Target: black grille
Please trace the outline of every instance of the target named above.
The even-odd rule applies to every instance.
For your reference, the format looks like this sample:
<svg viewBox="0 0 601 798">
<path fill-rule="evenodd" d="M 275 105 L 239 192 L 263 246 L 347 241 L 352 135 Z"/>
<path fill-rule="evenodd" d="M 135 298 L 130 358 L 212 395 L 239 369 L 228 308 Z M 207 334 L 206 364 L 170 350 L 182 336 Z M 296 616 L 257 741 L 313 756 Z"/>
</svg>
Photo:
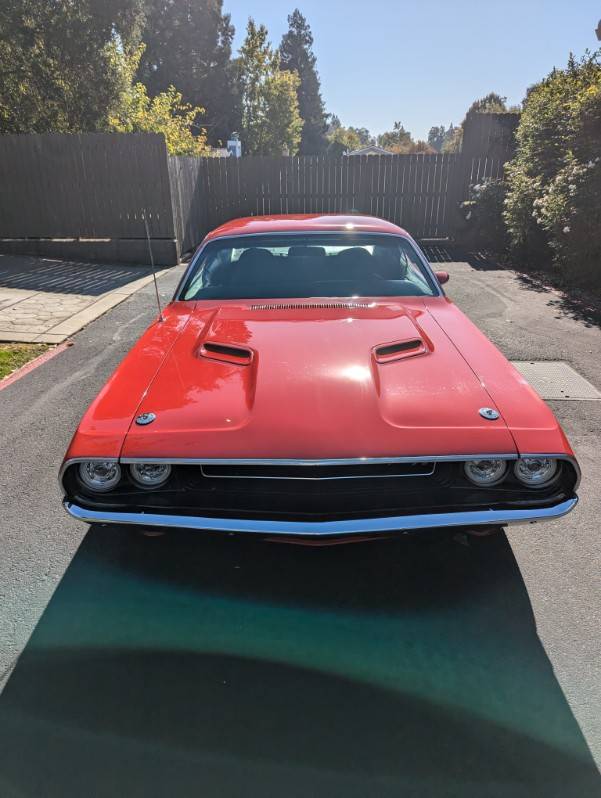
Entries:
<svg viewBox="0 0 601 798">
<path fill-rule="evenodd" d="M 289 480 L 324 481 L 355 479 L 373 479 L 429 476 L 434 473 L 435 462 L 425 462 L 423 463 L 391 463 L 336 465 L 249 465 L 243 464 L 225 465 L 203 464 L 200 468 L 204 477 L 212 478 L 275 480 Z"/>
</svg>

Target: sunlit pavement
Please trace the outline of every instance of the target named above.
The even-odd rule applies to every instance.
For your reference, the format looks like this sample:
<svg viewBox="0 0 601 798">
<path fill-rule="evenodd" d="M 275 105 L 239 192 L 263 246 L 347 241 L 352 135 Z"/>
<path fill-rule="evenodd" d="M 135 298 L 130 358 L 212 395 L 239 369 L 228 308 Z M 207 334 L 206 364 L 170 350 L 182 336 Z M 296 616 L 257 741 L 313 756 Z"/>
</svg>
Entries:
<svg viewBox="0 0 601 798">
<path fill-rule="evenodd" d="M 558 409 L 584 465 L 583 505 L 569 518 L 544 526 L 515 528 L 506 536 L 470 542 L 444 535 L 317 549 L 181 532 L 150 540 L 125 529 L 81 528 L 60 511 L 54 472 L 77 416 L 146 319 L 150 292 L 146 290 L 79 335 L 75 347 L 6 391 L 0 414 L 6 433 L 7 484 L 1 486 L 7 501 L 1 613 L 8 646 L 19 647 L 36 601 L 41 611 L 55 584 L 61 580 L 0 699 L 0 796 L 85 796 L 384 796 L 601 796 L 601 781 L 588 749 L 599 745 L 597 681 L 598 619 L 599 505 L 595 437 L 600 411 L 586 403 L 565 403 Z M 511 357 L 559 352 L 591 380 L 586 352 L 570 358 L 570 347 L 586 350 L 599 332 L 567 317 L 546 319 L 543 298 L 521 288 L 527 310 L 505 293 L 506 278 L 453 264 L 450 291 Z M 503 320 L 518 327 L 506 337 L 494 327 Z M 566 342 L 565 325 L 580 332 Z M 527 313 L 538 320 L 529 332 Z"/>
</svg>

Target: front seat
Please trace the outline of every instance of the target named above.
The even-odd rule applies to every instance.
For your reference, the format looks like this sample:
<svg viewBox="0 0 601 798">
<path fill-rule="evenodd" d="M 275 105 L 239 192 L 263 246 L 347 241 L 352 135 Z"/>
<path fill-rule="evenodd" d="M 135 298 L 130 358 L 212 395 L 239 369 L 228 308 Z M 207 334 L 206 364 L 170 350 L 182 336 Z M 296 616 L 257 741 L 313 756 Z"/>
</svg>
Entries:
<svg viewBox="0 0 601 798">
<path fill-rule="evenodd" d="M 269 249 L 255 247 L 244 250 L 236 262 L 232 265 L 230 282 L 245 283 L 259 281 L 263 282 L 268 279 L 272 272 L 275 264 L 272 265 L 274 258 L 273 254 Z M 268 277 L 263 277 L 264 271 L 268 271 Z"/>
</svg>

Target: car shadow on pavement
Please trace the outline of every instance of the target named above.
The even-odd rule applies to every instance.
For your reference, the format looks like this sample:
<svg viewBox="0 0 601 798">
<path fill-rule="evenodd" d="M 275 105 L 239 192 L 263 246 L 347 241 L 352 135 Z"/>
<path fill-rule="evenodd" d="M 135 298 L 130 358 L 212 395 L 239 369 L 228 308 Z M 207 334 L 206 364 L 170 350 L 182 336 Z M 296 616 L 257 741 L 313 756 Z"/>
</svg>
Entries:
<svg viewBox="0 0 601 798">
<path fill-rule="evenodd" d="M 181 532 L 150 540 L 123 529 L 92 528 L 66 573 L 0 699 L 0 793 L 3 798 L 93 796 L 318 797 L 421 796 L 586 798 L 601 795 L 599 774 L 537 636 L 528 594 L 505 536 L 475 541 L 424 533 L 418 537 L 315 549 L 236 537 L 219 537 Z"/>
</svg>

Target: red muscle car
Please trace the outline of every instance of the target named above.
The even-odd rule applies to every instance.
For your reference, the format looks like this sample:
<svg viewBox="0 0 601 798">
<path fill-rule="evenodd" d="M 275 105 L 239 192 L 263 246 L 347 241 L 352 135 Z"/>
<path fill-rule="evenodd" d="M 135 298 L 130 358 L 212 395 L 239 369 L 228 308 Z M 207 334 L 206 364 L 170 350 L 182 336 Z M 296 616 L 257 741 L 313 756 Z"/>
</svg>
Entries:
<svg viewBox="0 0 601 798">
<path fill-rule="evenodd" d="M 210 232 L 196 252 L 170 304 L 135 345 L 86 412 L 67 451 L 60 475 L 67 512 L 82 521 L 305 537 L 378 534 L 440 527 L 487 528 L 559 517 L 576 506 L 579 471 L 574 455 L 553 413 L 518 372 L 442 292 L 447 273 L 433 272 L 420 248 L 404 230 L 388 222 L 364 216 L 293 215 L 239 219 Z"/>
</svg>

